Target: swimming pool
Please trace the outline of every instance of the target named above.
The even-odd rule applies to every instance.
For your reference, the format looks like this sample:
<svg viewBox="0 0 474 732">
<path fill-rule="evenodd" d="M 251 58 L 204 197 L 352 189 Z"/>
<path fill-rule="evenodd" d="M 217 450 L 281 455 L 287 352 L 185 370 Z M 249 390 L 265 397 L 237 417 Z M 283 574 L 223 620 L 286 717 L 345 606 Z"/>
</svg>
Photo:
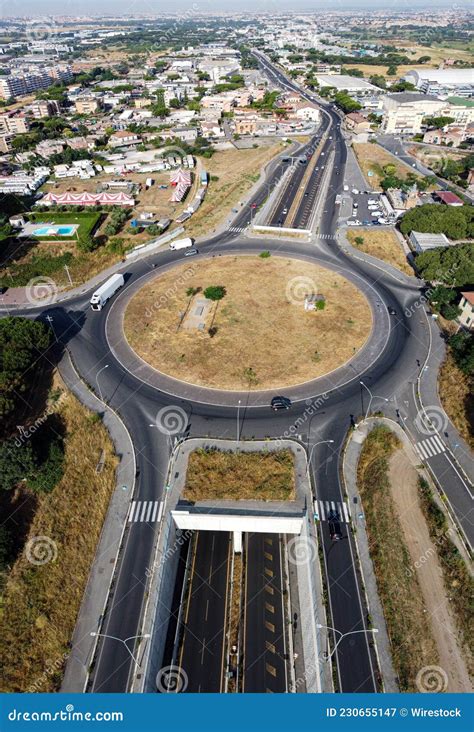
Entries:
<svg viewBox="0 0 474 732">
<path fill-rule="evenodd" d="M 77 225 L 66 225 L 62 226 L 56 225 L 50 225 L 48 226 L 43 226 L 33 230 L 32 234 L 37 237 L 46 236 L 72 236 L 75 232 L 77 228 Z"/>
</svg>

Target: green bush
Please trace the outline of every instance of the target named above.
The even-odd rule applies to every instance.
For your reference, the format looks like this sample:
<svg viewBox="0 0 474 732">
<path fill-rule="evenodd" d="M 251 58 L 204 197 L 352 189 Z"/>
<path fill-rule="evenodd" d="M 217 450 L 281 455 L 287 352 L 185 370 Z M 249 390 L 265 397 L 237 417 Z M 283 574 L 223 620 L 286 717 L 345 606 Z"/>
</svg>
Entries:
<svg viewBox="0 0 474 732">
<path fill-rule="evenodd" d="M 213 301 L 217 301 L 222 300 L 226 293 L 225 287 L 221 286 L 208 286 L 204 291 L 204 296 L 208 299 Z"/>
</svg>

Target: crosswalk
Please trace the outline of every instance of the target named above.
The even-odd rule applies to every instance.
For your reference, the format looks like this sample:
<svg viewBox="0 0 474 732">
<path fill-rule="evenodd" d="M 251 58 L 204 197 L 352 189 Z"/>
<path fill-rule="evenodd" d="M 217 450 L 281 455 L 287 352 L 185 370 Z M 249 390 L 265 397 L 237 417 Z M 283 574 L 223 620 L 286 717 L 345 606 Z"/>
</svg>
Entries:
<svg viewBox="0 0 474 732">
<path fill-rule="evenodd" d="M 334 235 L 332 234 L 318 234 L 317 237 L 319 239 L 335 239 Z"/>
<path fill-rule="evenodd" d="M 161 519 L 163 511 L 163 501 L 132 501 L 129 509 L 128 520 L 129 523 L 135 522 L 152 523 L 159 522 Z"/>
<path fill-rule="evenodd" d="M 245 232 L 247 227 L 229 227 L 228 230 L 229 231 L 233 233 L 241 233 Z"/>
<path fill-rule="evenodd" d="M 419 456 L 423 459 L 428 459 L 434 456 L 442 453 L 446 451 L 446 448 L 444 444 L 441 440 L 438 435 L 433 435 L 415 444 L 415 448 Z"/>
<path fill-rule="evenodd" d="M 346 502 L 329 501 L 318 500 L 314 501 L 315 507 L 315 512 L 320 520 L 324 521 L 328 520 L 328 517 L 331 512 L 335 512 L 338 514 L 340 522 L 346 523 L 350 523 L 350 517 L 349 508 Z"/>
</svg>

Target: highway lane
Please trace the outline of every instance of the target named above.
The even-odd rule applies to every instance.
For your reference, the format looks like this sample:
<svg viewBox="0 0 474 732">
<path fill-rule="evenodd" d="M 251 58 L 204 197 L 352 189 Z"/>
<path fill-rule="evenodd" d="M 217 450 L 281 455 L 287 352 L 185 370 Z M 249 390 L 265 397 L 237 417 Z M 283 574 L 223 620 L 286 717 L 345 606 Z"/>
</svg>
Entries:
<svg viewBox="0 0 474 732">
<path fill-rule="evenodd" d="M 277 534 L 245 534 L 245 574 L 243 660 L 243 672 L 242 691 L 246 693 L 283 693 L 287 691 L 286 650 L 281 539 Z"/>
<path fill-rule="evenodd" d="M 230 567 L 232 547 L 231 535 L 226 532 L 201 531 L 196 534 L 187 601 L 183 622 L 184 628 L 179 663 L 179 667 L 188 680 L 187 693 L 223 693 L 225 686 L 226 642 L 226 630 Z"/>
</svg>

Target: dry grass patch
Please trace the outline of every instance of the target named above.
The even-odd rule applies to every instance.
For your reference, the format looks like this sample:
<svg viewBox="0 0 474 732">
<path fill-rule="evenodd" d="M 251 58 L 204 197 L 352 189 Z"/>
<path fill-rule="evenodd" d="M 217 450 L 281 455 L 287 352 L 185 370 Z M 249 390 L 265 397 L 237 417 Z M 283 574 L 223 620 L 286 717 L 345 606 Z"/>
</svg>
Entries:
<svg viewBox="0 0 474 732">
<path fill-rule="evenodd" d="M 439 373 L 438 391 L 444 408 L 448 416 L 456 428 L 472 449 L 474 449 L 474 400 L 473 379 L 463 373 L 456 364 L 449 351 Z"/>
<path fill-rule="evenodd" d="M 357 481 L 364 509 L 370 546 L 370 551 L 391 645 L 393 663 L 397 673 L 401 691 L 417 691 L 415 681 L 418 671 L 424 666 L 436 665 L 438 658 L 436 645 L 425 614 L 431 609 L 426 607 L 420 587 L 404 537 L 402 528 L 390 490 L 388 459 L 401 446 L 398 439 L 385 425 L 373 429 L 364 443 L 358 464 Z"/>
<path fill-rule="evenodd" d="M 356 229 L 348 229 L 347 234 L 348 241 L 359 250 L 384 261 L 395 267 L 407 275 L 414 275 L 413 271 L 407 261 L 401 245 L 396 235 L 393 231 L 384 229 L 367 229 L 359 227 Z M 359 236 L 364 240 L 362 244 L 355 241 Z"/>
<path fill-rule="evenodd" d="M 281 151 L 283 145 L 277 144 L 268 147 L 264 146 L 250 149 L 234 149 L 216 152 L 211 159 L 202 159 L 202 166 L 208 173 L 209 177 L 216 176 L 218 180 L 210 180 L 205 200 L 199 209 L 186 226 L 186 232 L 188 236 L 196 237 L 208 234 L 215 230 L 229 214 L 232 207 L 237 207 L 245 195 L 259 179 L 260 169 Z"/>
<path fill-rule="evenodd" d="M 284 501 L 293 500 L 295 496 L 295 474 L 293 453 L 288 449 L 275 452 L 248 452 L 242 453 L 226 452 L 215 449 L 199 449 L 192 452 L 189 458 L 183 499 L 194 502 L 204 500 L 255 500 Z"/>
<path fill-rule="evenodd" d="M 179 266 L 154 279 L 139 291 L 131 301 L 125 314 L 124 327 L 129 344 L 145 361 L 158 370 L 182 380 L 208 387 L 238 390 L 271 388 L 300 383 L 320 376 L 347 362 L 365 343 L 371 331 L 371 312 L 366 299 L 353 284 L 340 275 L 316 265 L 299 260 L 273 256 L 263 259 L 258 256 L 223 256 Z M 203 329 L 183 327 L 180 322 L 189 313 L 196 313 L 197 301 L 187 294 L 191 288 L 199 288 L 203 291 L 210 285 L 223 285 L 227 293 L 213 310 L 212 323 L 208 318 Z M 326 297 L 325 310 L 304 312 L 304 296 L 314 291 Z"/>
<path fill-rule="evenodd" d="M 47 537 L 57 549 L 57 559 L 41 565 L 29 563 L 25 551 L 21 554 L 13 566 L 3 592 L 0 620 L 0 665 L 2 669 L 0 692 L 52 692 L 58 690 L 65 661 L 69 654 L 68 645 L 72 635 L 115 480 L 116 459 L 106 430 L 100 421 L 80 404 L 73 395 L 68 392 L 62 397 L 58 414 L 65 424 L 65 469 L 63 477 L 52 493 L 38 495 L 35 515 L 30 526 L 28 540 L 38 537 Z M 96 467 L 102 452 L 105 460 L 103 470 L 97 474 Z M 56 385 L 65 391 L 58 379 Z"/>
<path fill-rule="evenodd" d="M 375 143 L 353 143 L 353 149 L 360 167 L 368 184 L 373 190 L 380 189 L 380 182 L 385 176 L 382 169 L 384 165 L 391 164 L 395 165 L 397 177 L 404 179 L 410 171 L 413 173 L 413 169 L 386 151 L 379 145 Z M 367 175 L 370 170 L 373 175 Z"/>
</svg>

